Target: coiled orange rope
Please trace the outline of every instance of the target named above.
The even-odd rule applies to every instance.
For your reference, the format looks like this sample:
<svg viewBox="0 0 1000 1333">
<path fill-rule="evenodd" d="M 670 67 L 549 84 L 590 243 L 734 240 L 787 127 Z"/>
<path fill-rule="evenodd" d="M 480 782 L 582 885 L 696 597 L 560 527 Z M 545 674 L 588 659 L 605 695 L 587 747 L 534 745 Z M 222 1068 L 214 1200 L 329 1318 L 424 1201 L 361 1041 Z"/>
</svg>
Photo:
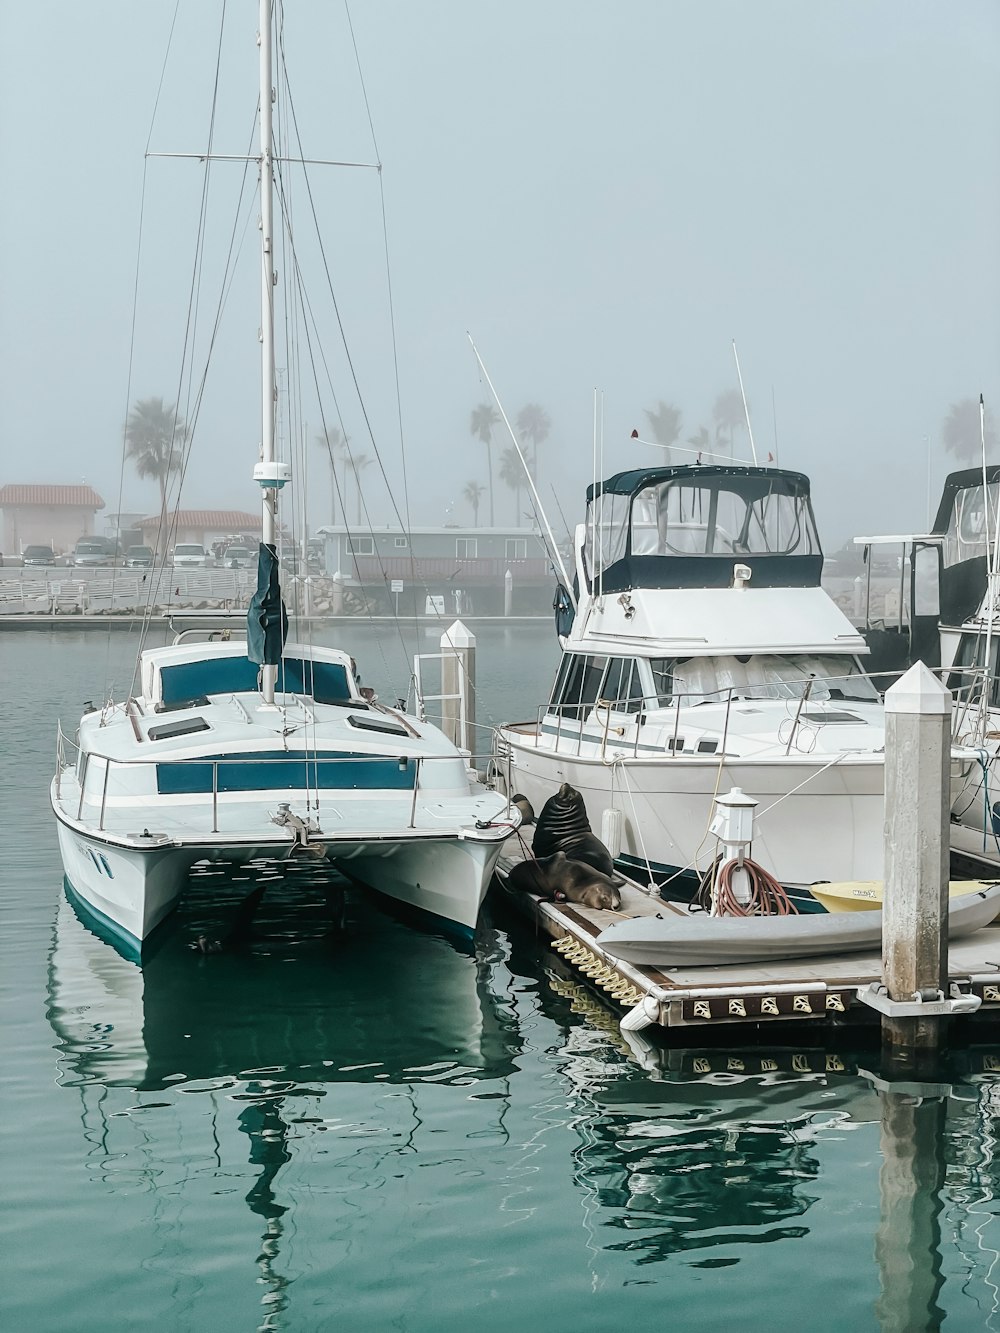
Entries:
<svg viewBox="0 0 1000 1333">
<path fill-rule="evenodd" d="M 695 901 L 705 910 L 711 910 L 713 905 L 713 882 L 715 914 L 723 916 L 781 916 L 798 914 L 798 910 L 783 887 L 765 868 L 749 858 L 745 858 L 741 866 L 747 873 L 749 884 L 749 900 L 743 901 L 737 896 L 733 884 L 733 872 L 740 867 L 735 859 L 724 860 L 719 855 L 702 877 Z"/>
</svg>

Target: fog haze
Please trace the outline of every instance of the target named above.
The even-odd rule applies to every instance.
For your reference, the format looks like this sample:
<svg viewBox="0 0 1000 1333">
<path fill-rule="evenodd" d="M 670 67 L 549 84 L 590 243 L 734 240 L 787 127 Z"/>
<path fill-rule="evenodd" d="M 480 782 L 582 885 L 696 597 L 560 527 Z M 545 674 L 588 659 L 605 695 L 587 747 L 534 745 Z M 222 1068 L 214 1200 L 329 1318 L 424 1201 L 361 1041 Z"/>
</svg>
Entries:
<svg viewBox="0 0 1000 1333">
<path fill-rule="evenodd" d="M 827 551 L 855 532 L 917 530 L 926 522 L 928 459 L 934 496 L 955 458 L 944 453 L 940 429 L 951 404 L 981 393 L 1000 417 L 1000 7 L 994 3 L 633 2 L 628 4 L 356 0 L 350 10 L 383 172 L 315 167 L 308 171 L 328 265 L 376 444 L 404 511 L 380 188 L 384 191 L 411 522 L 472 521 L 463 486 L 487 480 L 486 448 L 469 433 L 471 409 L 489 399 L 465 335 L 470 329 L 511 417 L 529 401 L 545 407 L 553 426 L 539 453 L 543 500 L 578 520 L 591 470 L 593 389 L 605 395 L 605 471 L 659 461 L 659 453 L 628 438 L 661 399 L 682 410 L 681 442 L 712 421 L 715 398 L 738 387 L 731 344 L 738 345 L 759 455 L 809 473 Z M 2 4 L 3 46 L 0 116 L 4 168 L 0 482 L 90 483 L 113 510 L 157 511 L 157 485 L 121 468 L 122 428 L 131 401 L 157 395 L 192 415 L 195 398 L 179 376 L 203 177 L 198 163 L 142 155 L 202 150 L 207 142 L 222 6 L 203 0 L 167 3 Z M 194 375 L 199 375 L 235 217 L 240 251 L 200 411 L 183 506 L 254 509 L 253 463 L 259 426 L 256 202 L 236 208 L 244 168 L 222 162 L 212 167 L 205 273 L 199 296 Z M 377 160 L 344 6 L 315 0 L 287 0 L 284 38 L 296 115 L 307 156 L 371 163 Z M 256 133 L 256 5 L 229 1 L 222 44 L 215 152 L 244 154 Z M 300 175 L 293 213 L 343 423 L 357 451 L 374 454 L 342 349 Z M 304 373 L 299 429 L 311 437 L 338 418 Z M 309 521 L 330 519 L 328 474 L 319 450 L 309 447 Z M 373 465 L 364 474 L 371 519 L 387 523 L 393 511 Z M 513 519 L 513 491 L 497 483 L 497 520 Z M 131 326 L 143 205 L 134 338 Z"/>
</svg>

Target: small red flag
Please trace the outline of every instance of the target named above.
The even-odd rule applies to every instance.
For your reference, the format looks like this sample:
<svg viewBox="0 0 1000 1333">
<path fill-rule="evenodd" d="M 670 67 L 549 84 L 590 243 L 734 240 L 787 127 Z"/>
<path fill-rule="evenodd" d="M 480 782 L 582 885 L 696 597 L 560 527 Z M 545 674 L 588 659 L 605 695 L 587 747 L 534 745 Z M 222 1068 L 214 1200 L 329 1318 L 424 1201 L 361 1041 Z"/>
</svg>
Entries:
<svg viewBox="0 0 1000 1333">
<path fill-rule="evenodd" d="M 637 439 L 639 438 L 637 429 L 633 429 L 631 433 L 631 439 Z"/>
<path fill-rule="evenodd" d="M 768 454 L 768 462 L 770 463 L 774 462 L 774 456 L 770 451 Z"/>
</svg>

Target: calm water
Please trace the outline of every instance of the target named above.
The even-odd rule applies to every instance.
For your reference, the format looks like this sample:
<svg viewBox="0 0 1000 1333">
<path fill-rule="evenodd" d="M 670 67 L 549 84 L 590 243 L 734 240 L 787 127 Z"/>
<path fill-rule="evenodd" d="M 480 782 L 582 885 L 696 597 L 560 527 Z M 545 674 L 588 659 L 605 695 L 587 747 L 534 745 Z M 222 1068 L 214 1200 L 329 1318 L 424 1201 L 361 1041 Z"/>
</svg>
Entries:
<svg viewBox="0 0 1000 1333">
<path fill-rule="evenodd" d="M 60 860 L 46 798 L 57 714 L 72 725 L 85 698 L 100 699 L 108 674 L 128 683 L 133 645 L 126 634 L 0 634 L 2 676 L 20 704 L 5 714 L 0 763 L 5 822 L 0 943 L 4 1046 L 0 1125 L 3 1328 L 15 1330 L 454 1330 L 769 1329 L 1000 1329 L 997 1132 L 1000 1052 L 964 1053 L 947 1098 L 922 1101 L 876 1093 L 849 1052 L 657 1051 L 638 1064 L 605 1011 L 554 969 L 551 953 L 503 915 L 485 923 L 473 957 L 353 900 L 347 940 L 329 935 L 322 886 L 303 873 L 268 890 L 251 940 L 238 952 L 201 957 L 187 943 L 220 922 L 245 885 L 212 875 L 196 882 L 167 942 L 142 973 L 84 929 L 62 897 Z M 480 718 L 531 714 L 551 675 L 556 649 L 547 625 L 480 632 Z M 358 630 L 346 644 L 379 690 L 406 679 L 404 650 L 390 631 Z"/>
</svg>

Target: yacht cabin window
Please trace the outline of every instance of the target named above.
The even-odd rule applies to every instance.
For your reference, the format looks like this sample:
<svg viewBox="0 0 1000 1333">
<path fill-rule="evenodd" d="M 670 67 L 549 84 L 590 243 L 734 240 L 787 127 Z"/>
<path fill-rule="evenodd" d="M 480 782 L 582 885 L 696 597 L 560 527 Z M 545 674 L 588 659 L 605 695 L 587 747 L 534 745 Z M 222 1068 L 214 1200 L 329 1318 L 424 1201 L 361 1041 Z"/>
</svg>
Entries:
<svg viewBox="0 0 1000 1333">
<path fill-rule="evenodd" d="M 809 685 L 809 699 L 814 702 L 829 700 L 864 702 L 878 702 L 878 692 L 863 670 L 857 658 L 850 656 L 796 654 L 792 655 L 755 654 L 738 656 L 728 655 L 651 660 L 653 694 L 648 706 L 668 706 L 678 700 L 686 706 L 724 701 L 732 694 L 737 699 L 799 699 Z"/>
<path fill-rule="evenodd" d="M 947 680 L 947 686 L 955 693 L 957 705 L 964 705 L 977 700 L 982 693 L 984 663 L 986 658 L 985 631 L 962 633 L 951 672 Z M 991 683 L 989 706 L 993 708 L 1000 707 L 1000 680 L 998 676 L 998 653 L 1000 649 L 1000 638 L 994 634 L 991 638 Z"/>
<path fill-rule="evenodd" d="M 567 654 L 564 658 L 555 682 L 549 706 L 551 712 L 556 712 L 570 718 L 582 718 L 599 702 L 612 705 L 615 711 L 638 712 L 642 707 L 642 687 L 639 677 L 638 663 L 631 659 L 586 656 L 581 654 Z"/>
</svg>

